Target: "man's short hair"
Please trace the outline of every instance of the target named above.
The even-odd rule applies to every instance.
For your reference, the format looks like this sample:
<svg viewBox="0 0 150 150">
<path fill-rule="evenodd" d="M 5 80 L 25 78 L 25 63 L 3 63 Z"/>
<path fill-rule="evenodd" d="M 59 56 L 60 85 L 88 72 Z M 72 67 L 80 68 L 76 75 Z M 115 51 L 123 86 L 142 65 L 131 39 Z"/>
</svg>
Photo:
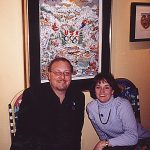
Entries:
<svg viewBox="0 0 150 150">
<path fill-rule="evenodd" d="M 51 61 L 48 66 L 48 72 L 50 72 L 53 64 L 56 62 L 57 62 L 61 61 L 66 62 L 70 65 L 70 69 L 73 74 L 73 67 L 70 61 L 67 59 L 63 57 L 57 57 Z"/>
</svg>

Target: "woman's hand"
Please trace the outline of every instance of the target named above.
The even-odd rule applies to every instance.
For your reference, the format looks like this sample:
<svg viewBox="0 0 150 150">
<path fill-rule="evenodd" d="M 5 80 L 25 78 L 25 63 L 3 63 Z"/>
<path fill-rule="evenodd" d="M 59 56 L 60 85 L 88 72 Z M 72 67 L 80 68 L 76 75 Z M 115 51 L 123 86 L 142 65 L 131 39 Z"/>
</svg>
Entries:
<svg viewBox="0 0 150 150">
<path fill-rule="evenodd" d="M 105 146 L 106 148 L 106 141 L 104 139 L 103 141 L 99 141 L 95 146 L 93 150 L 102 150 Z"/>
</svg>

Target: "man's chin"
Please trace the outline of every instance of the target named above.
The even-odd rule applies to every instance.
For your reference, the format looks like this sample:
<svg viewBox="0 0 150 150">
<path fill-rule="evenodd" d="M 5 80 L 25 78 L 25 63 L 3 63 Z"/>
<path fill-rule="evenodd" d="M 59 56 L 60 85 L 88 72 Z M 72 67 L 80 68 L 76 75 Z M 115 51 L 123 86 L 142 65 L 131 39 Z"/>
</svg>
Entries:
<svg viewBox="0 0 150 150">
<path fill-rule="evenodd" d="M 59 87 L 58 90 L 61 91 L 66 91 L 68 87 L 66 86 L 64 87 Z"/>
</svg>

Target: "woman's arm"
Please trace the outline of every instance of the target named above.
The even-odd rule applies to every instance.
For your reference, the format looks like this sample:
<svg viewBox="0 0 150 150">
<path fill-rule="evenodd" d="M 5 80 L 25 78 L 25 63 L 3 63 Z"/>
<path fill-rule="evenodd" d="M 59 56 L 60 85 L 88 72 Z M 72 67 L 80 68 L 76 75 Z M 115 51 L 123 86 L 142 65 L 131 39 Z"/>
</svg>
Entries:
<svg viewBox="0 0 150 150">
<path fill-rule="evenodd" d="M 134 145 L 136 144 L 138 140 L 137 125 L 133 110 L 131 105 L 129 101 L 125 100 L 124 100 L 118 108 L 117 112 L 122 122 L 124 133 L 120 135 L 117 137 L 109 139 L 109 143 L 113 146 L 123 146 Z"/>
<path fill-rule="evenodd" d="M 95 120 L 96 116 L 93 115 L 92 111 L 90 111 L 90 109 L 94 109 L 95 108 L 90 108 L 90 105 L 87 105 L 86 109 L 87 113 L 92 125 L 94 128 L 96 132 L 99 137 L 99 139 L 107 139 L 107 135 L 100 129 L 98 124 L 97 124 Z"/>
</svg>

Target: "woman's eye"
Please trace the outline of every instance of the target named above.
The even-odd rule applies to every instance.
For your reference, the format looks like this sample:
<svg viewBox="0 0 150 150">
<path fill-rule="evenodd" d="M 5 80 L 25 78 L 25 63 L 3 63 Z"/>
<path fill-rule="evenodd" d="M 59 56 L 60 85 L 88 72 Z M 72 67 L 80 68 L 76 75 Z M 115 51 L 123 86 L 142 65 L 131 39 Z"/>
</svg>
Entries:
<svg viewBox="0 0 150 150">
<path fill-rule="evenodd" d="M 99 89 L 100 87 L 101 86 L 96 86 L 96 89 Z"/>
<path fill-rule="evenodd" d="M 108 87 L 105 87 L 106 90 L 110 89 L 109 85 Z"/>
<path fill-rule="evenodd" d="M 109 87 L 105 87 L 105 89 L 109 89 Z"/>
</svg>

